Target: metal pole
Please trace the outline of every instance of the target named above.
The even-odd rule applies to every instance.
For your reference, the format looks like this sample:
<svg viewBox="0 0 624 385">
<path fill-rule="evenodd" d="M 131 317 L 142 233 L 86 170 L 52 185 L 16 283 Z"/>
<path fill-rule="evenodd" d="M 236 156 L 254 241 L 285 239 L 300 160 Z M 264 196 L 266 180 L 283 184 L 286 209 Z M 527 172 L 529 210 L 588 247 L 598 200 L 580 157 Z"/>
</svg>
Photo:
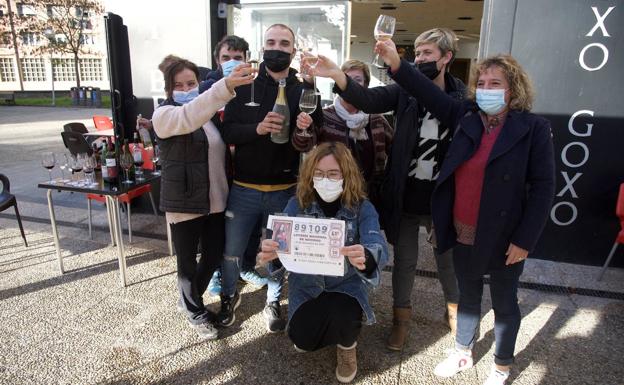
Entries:
<svg viewBox="0 0 624 385">
<path fill-rule="evenodd" d="M 52 56 L 52 51 L 50 54 L 51 74 L 52 95 L 52 106 L 54 106 L 56 105 L 55 100 L 55 91 L 54 72 L 54 64 Z"/>
</svg>

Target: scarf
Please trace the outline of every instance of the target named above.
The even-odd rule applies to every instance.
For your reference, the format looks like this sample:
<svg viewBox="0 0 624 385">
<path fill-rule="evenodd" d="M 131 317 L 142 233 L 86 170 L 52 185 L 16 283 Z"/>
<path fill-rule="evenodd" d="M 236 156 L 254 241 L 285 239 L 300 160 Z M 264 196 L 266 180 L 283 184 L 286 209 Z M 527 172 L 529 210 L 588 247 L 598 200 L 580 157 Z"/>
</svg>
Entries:
<svg viewBox="0 0 624 385">
<path fill-rule="evenodd" d="M 334 107 L 338 116 L 345 121 L 347 126 L 350 130 L 349 131 L 349 136 L 356 140 L 367 140 L 368 136 L 365 127 L 367 126 L 369 119 L 369 114 L 359 111 L 353 114 L 349 113 L 344 107 L 341 103 L 341 98 L 337 95 L 334 100 Z"/>
</svg>

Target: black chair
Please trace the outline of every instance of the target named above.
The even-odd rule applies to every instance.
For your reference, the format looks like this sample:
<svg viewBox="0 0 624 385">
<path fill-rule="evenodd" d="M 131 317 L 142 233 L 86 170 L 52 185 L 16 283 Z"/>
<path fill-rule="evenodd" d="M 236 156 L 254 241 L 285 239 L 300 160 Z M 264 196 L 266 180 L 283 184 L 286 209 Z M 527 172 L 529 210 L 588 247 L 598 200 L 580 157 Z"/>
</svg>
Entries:
<svg viewBox="0 0 624 385">
<path fill-rule="evenodd" d="M 15 211 L 18 223 L 23 240 L 26 247 L 28 246 L 17 205 L 16 199 L 14 195 L 10 194 L 10 183 L 8 178 L 4 174 L 0 174 L 0 212 L 3 211 L 12 206 L 14 206 Z"/>
<path fill-rule="evenodd" d="M 68 123 L 63 126 L 64 130 L 64 132 L 73 132 L 81 134 L 84 134 L 88 132 L 88 130 L 84 124 L 83 123 L 75 122 L 70 122 L 72 123 Z"/>
<path fill-rule="evenodd" d="M 61 133 L 64 145 L 70 152 L 74 156 L 80 153 L 87 153 L 89 156 L 92 155 L 93 151 L 85 138 L 82 134 L 74 132 L 68 132 L 66 131 Z"/>
</svg>

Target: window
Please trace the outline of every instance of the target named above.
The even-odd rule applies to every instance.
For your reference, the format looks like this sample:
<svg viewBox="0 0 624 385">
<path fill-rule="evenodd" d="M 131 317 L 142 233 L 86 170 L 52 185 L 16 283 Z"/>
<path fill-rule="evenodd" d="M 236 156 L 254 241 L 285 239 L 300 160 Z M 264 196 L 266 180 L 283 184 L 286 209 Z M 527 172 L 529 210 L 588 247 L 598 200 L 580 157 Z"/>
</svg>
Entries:
<svg viewBox="0 0 624 385">
<path fill-rule="evenodd" d="M 41 58 L 20 58 L 24 77 L 24 81 L 46 81 L 46 72 L 44 64 L 44 60 Z"/>
<path fill-rule="evenodd" d="M 29 32 L 23 32 L 20 34 L 22 41 L 24 45 L 34 46 L 39 44 L 40 42 L 40 38 L 38 34 L 37 33 Z"/>
<path fill-rule="evenodd" d="M 75 81 L 76 79 L 74 63 L 74 59 L 53 59 L 53 72 L 55 81 Z"/>
<path fill-rule="evenodd" d="M 17 3 L 17 10 L 18 16 L 34 16 L 36 15 L 36 11 L 33 6 L 21 3 Z"/>
<path fill-rule="evenodd" d="M 86 81 L 103 81 L 102 66 L 102 59 L 80 59 L 80 68 L 81 80 Z"/>
<path fill-rule="evenodd" d="M 94 45 L 95 43 L 95 39 L 93 34 L 81 34 L 80 37 L 80 43 L 84 45 Z"/>
<path fill-rule="evenodd" d="M 54 18 L 61 14 L 61 8 L 57 5 L 47 5 L 46 8 L 48 18 Z"/>
<path fill-rule="evenodd" d="M 83 10 L 83 8 L 81 7 L 76 7 L 75 10 L 76 17 L 80 17 L 85 18 L 85 19 L 90 17 L 90 11 L 88 10 Z"/>
<path fill-rule="evenodd" d="M 12 58 L 0 58 L 0 82 L 11 82 L 16 81 L 13 60 Z"/>
</svg>

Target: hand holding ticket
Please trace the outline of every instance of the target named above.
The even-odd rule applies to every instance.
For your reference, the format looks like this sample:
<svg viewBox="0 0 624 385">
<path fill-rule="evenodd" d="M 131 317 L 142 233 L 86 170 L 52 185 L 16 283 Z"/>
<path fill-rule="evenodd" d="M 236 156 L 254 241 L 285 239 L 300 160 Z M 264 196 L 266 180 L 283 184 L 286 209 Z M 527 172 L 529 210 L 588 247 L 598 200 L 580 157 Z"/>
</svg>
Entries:
<svg viewBox="0 0 624 385">
<path fill-rule="evenodd" d="M 278 257 L 288 271 L 303 274 L 313 274 L 333 276 L 344 276 L 345 268 L 343 255 L 359 260 L 360 254 L 357 247 L 350 246 L 344 249 L 345 229 L 345 222 L 341 220 L 280 216 L 271 215 L 268 219 L 267 228 L 273 231 L 272 241 L 262 243 L 262 251 L 258 256 L 259 262 L 269 261 Z M 364 256 L 362 247 L 361 256 Z M 361 263 L 362 267 L 364 263 L 362 259 Z"/>
</svg>

